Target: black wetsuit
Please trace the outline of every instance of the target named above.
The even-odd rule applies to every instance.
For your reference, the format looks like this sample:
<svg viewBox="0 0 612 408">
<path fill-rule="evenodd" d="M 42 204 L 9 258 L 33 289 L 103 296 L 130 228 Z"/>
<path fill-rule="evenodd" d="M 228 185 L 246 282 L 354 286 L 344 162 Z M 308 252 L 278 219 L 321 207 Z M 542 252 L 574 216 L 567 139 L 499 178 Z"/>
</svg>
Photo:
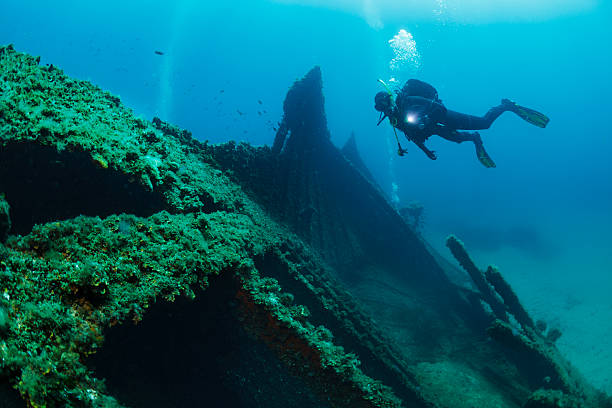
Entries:
<svg viewBox="0 0 612 408">
<path fill-rule="evenodd" d="M 408 139 L 412 141 L 418 146 L 432 159 L 436 158 L 435 153 L 424 146 L 424 141 L 432 135 L 438 135 L 448 140 L 458 143 L 470 141 L 477 145 L 482 145 L 482 141 L 478 132 L 462 132 L 458 130 L 477 130 L 488 129 L 495 120 L 504 112 L 508 110 L 506 106 L 500 105 L 492 108 L 482 117 L 465 114 L 447 109 L 437 97 L 437 93 L 431 95 L 431 99 L 426 97 L 409 95 L 403 90 L 397 96 L 395 105 L 390 116 L 393 125 L 404 133 Z"/>
</svg>

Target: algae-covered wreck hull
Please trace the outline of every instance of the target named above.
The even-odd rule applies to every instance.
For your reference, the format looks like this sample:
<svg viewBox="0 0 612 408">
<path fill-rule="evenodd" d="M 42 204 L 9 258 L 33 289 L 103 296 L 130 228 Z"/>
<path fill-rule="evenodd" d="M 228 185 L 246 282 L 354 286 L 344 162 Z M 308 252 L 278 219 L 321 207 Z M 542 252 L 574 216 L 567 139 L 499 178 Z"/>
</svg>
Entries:
<svg viewBox="0 0 612 408">
<path fill-rule="evenodd" d="M 459 400 L 499 395 L 500 406 L 521 406 L 542 379 L 528 377 L 513 351 L 489 340 L 485 330 L 493 320 L 481 307 L 478 293 L 453 286 L 420 240 L 386 202 L 378 190 L 328 142 L 318 70 L 294 86 L 287 97 L 283 126 L 272 149 L 231 144 L 211 146 L 193 139 L 190 133 L 156 119 L 151 122 L 138 118 L 115 97 L 86 82 L 71 79 L 54 66 L 40 66 L 37 59 L 8 47 L 0 48 L 0 191 L 2 198 L 0 262 L 0 396 L 13 406 L 54 407 L 76 406 L 413 407 L 452 407 L 450 393 Z M 453 361 L 484 384 L 472 391 L 446 381 L 455 374 L 444 361 Z M 560 391 L 565 399 L 582 392 L 585 407 L 600 396 L 578 381 Z M 365 288 L 380 288 L 393 303 L 380 305 Z M 369 222 L 385 228 L 392 241 L 371 237 Z M 347 191 L 361 199 L 351 210 L 342 210 Z M 294 103 L 307 105 L 308 120 L 295 118 Z M 337 175 L 324 181 L 312 176 L 323 170 Z M 390 327 L 399 320 L 408 343 Z M 498 356 L 479 372 L 482 363 L 490 356 Z M 387 309 L 376 322 L 368 316 Z M 384 286 L 399 282 L 394 293 Z M 478 351 L 460 353 L 478 343 Z M 364 220 L 364 211 L 375 216 Z"/>
<path fill-rule="evenodd" d="M 334 344 L 333 336 L 323 323 L 336 324 L 345 337 L 364 338 L 363 350 L 378 344 L 382 349 L 368 352 L 380 370 L 390 370 L 394 355 L 347 294 L 334 284 L 325 266 L 296 237 L 270 219 L 237 185 L 229 180 L 214 159 L 211 148 L 190 138 L 189 134 L 157 120 L 152 123 L 137 118 L 114 97 L 85 82 L 71 80 L 55 67 L 39 67 L 38 60 L 7 47 L 1 49 L 2 77 L 0 187 L 11 207 L 12 230 L 24 236 L 11 236 L 2 248 L 2 309 L 6 317 L 2 334 L 2 377 L 32 406 L 68 406 L 116 404 L 87 363 L 94 352 L 104 353 L 104 330 L 146 319 L 148 306 L 180 297 L 197 298 L 217 280 L 232 279 L 225 302 L 234 302 L 236 319 L 250 336 L 271 349 L 289 376 L 302 378 L 304 393 L 316 393 L 322 406 L 333 404 L 357 406 L 399 406 L 399 400 L 388 387 L 362 373 L 356 356 Z M 260 268 L 290 281 L 295 294 L 284 293 L 277 280 L 263 275 Z M 159 344 L 159 358 L 171 359 L 173 351 Z M 410 381 L 394 368 L 394 376 L 409 389 Z M 266 400 L 275 401 L 276 385 L 265 390 Z M 216 396 L 199 396 L 201 403 Z M 237 382 L 233 393 L 241 393 Z M 204 366 L 202 382 L 208 377 Z"/>
</svg>

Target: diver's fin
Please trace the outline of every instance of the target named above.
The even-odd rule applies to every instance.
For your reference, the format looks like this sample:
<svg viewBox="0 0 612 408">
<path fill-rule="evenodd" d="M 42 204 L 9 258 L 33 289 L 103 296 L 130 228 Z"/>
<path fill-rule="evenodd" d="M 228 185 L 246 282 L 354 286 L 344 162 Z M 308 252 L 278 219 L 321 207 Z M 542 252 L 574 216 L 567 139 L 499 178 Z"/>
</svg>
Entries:
<svg viewBox="0 0 612 408">
<path fill-rule="evenodd" d="M 514 112 L 525 121 L 541 128 L 545 128 L 547 125 L 550 119 L 545 115 L 532 109 L 528 108 L 518 105 L 516 105 Z"/>
<path fill-rule="evenodd" d="M 541 128 L 545 128 L 550 120 L 547 116 L 539 112 L 529 108 L 518 105 L 515 103 L 506 99 L 502 100 L 502 104 L 510 105 L 509 110 L 515 113 L 524 120 L 532 124 Z"/>
<path fill-rule="evenodd" d="M 476 154 L 478 159 L 485 167 L 490 168 L 494 168 L 497 166 L 496 165 L 484 148 L 483 144 L 481 143 L 475 143 L 476 150 Z"/>
</svg>

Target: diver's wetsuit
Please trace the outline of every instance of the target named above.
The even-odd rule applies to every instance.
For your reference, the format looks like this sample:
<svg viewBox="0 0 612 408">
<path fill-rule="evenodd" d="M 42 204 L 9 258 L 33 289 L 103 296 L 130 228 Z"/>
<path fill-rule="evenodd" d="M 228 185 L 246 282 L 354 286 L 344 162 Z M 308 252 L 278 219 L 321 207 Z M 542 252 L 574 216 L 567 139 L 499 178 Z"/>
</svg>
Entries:
<svg viewBox="0 0 612 408">
<path fill-rule="evenodd" d="M 490 128 L 491 124 L 504 112 L 508 110 L 503 104 L 490 109 L 484 116 L 480 117 L 457 112 L 451 110 L 447 110 L 446 115 L 442 123 L 444 125 L 454 129 L 469 130 L 481 130 Z"/>
<path fill-rule="evenodd" d="M 482 143 L 478 132 L 461 132 L 457 130 L 481 130 L 490 128 L 491 124 L 504 112 L 509 109 L 501 105 L 490 109 L 485 115 L 480 117 L 466 114 L 450 110 L 447 110 L 444 118 L 439 123 L 443 125 L 438 127 L 434 133 L 448 140 L 458 143 L 466 141 L 472 141 L 476 143 Z"/>
<path fill-rule="evenodd" d="M 478 147 L 482 147 L 482 141 L 478 132 L 462 132 L 458 130 L 477 130 L 488 129 L 495 120 L 504 112 L 511 109 L 507 106 L 501 105 L 491 108 L 484 116 L 480 117 L 449 110 L 443 105 L 439 99 L 430 99 L 418 96 L 407 95 L 400 93 L 397 97 L 396 104 L 390 117 L 394 126 L 403 131 L 407 138 L 419 146 L 430 158 L 435 159 L 435 154 L 424 146 L 425 140 L 432 135 L 438 135 L 450 141 L 461 143 L 465 141 L 471 141 Z M 417 121 L 421 126 L 416 126 Z"/>
</svg>

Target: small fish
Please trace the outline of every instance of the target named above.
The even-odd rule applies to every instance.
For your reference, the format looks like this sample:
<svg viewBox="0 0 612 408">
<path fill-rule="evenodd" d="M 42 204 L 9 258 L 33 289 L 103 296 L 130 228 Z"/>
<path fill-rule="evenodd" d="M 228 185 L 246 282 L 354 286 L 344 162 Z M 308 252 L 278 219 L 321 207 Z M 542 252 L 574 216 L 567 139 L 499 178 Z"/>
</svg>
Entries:
<svg viewBox="0 0 612 408">
<path fill-rule="evenodd" d="M 244 113 L 239 110 L 236 110 L 239 115 L 242 116 Z"/>
<path fill-rule="evenodd" d="M 220 93 L 224 93 L 225 92 L 223 88 L 222 90 L 221 88 Z"/>
<path fill-rule="evenodd" d="M 153 52 L 157 55 L 164 55 L 164 52 L 157 50 L 156 50 Z"/>
<path fill-rule="evenodd" d="M 260 101 L 259 99 L 258 102 L 261 106 L 262 103 L 261 99 Z"/>
<path fill-rule="evenodd" d="M 259 111 L 257 112 L 260 117 L 262 114 L 262 113 L 263 112 Z"/>
</svg>

